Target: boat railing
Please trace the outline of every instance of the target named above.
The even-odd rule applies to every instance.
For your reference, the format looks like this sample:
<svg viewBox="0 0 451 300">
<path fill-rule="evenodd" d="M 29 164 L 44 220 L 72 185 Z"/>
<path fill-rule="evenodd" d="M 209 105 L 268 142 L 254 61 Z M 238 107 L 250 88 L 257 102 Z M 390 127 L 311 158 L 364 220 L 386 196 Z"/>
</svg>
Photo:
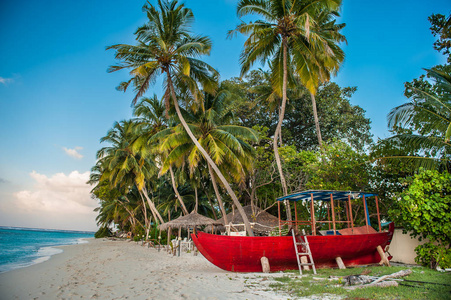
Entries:
<svg viewBox="0 0 451 300">
<path fill-rule="evenodd" d="M 308 191 L 304 193 L 295 194 L 296 197 L 302 194 L 304 198 L 302 201 L 310 202 L 310 220 L 306 221 L 297 219 L 297 204 L 294 205 L 295 216 L 295 220 L 281 221 L 281 210 L 280 205 L 281 201 L 289 201 L 284 198 L 279 199 L 278 203 L 279 219 L 279 236 L 282 232 L 282 226 L 287 225 L 291 229 L 297 230 L 299 226 L 310 226 L 311 234 L 316 235 L 318 224 L 328 224 L 329 230 L 333 230 L 333 235 L 337 235 L 337 227 L 342 227 L 336 225 L 345 224 L 349 228 L 354 229 L 354 223 L 351 197 L 357 197 L 353 194 L 360 194 L 363 202 L 363 209 L 365 220 L 365 225 L 367 228 L 371 226 L 367 203 L 366 198 L 374 196 L 375 198 L 377 220 L 378 222 L 379 232 L 381 232 L 381 222 L 378 202 L 379 202 L 377 195 L 369 193 L 360 192 L 352 193 L 350 192 L 345 194 L 346 198 L 343 198 L 342 192 L 325 191 L 330 194 L 330 198 L 322 200 L 328 202 L 327 211 L 327 220 L 317 220 L 316 218 L 314 200 L 314 195 L 315 191 Z M 346 215 L 346 220 L 341 220 L 336 218 L 336 214 L 338 210 L 335 209 L 334 201 L 342 201 Z M 335 193 L 342 198 L 334 199 L 333 194 Z M 310 199 L 307 198 L 308 194 L 310 194 Z M 293 200 L 296 204 L 296 198 Z M 340 202 L 337 203 L 338 207 Z"/>
</svg>

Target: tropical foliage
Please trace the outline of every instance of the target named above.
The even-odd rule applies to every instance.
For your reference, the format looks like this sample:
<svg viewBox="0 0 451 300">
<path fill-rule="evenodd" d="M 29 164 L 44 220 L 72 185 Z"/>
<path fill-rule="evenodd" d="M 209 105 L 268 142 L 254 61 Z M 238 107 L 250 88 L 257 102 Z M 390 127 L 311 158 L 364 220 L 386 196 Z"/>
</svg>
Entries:
<svg viewBox="0 0 451 300">
<path fill-rule="evenodd" d="M 117 63 L 109 68 L 110 72 L 129 70 L 129 79 L 119 84 L 118 89 L 122 91 L 133 89 L 133 118 L 116 122 L 101 140 L 103 147 L 97 152 L 97 161 L 91 172 L 92 195 L 99 201 L 97 221 L 99 226 L 98 237 L 110 234 L 112 228 L 153 239 L 162 236 L 156 225 L 194 211 L 217 220 L 236 208 L 242 214 L 249 236 L 253 231 L 242 209 L 243 205 L 254 204 L 275 215 L 275 199 L 285 194 L 305 189 L 364 190 L 380 194 L 380 209 L 387 220 L 394 219 L 414 234 L 438 242 L 418 249 L 418 262 L 446 266 L 449 254 L 449 220 L 442 214 L 449 210 L 451 115 L 451 74 L 449 65 L 437 66 L 427 70 L 427 74 L 406 84 L 405 96 L 411 101 L 392 109 L 388 117 L 392 137 L 373 143 L 369 121 L 363 109 L 350 103 L 356 87 L 342 87 L 329 80 L 338 70 L 344 58 L 340 43 L 347 41 L 340 32 L 344 25 L 336 23 L 341 0 L 290 1 L 274 0 L 240 0 L 237 6 L 238 17 L 253 15 L 262 18 L 238 25 L 229 35 L 244 34 L 246 38 L 240 60 L 241 76 L 220 81 L 218 72 L 201 58 L 209 53 L 213 44 L 208 37 L 191 32 L 194 16 L 192 11 L 177 1 L 159 0 L 155 6 L 147 2 L 143 8 L 148 21 L 135 31 L 135 45 L 118 44 L 107 47 L 115 52 Z M 449 55 L 449 18 L 440 15 L 430 17 L 433 33 L 439 37 L 436 48 Z M 159 77 L 164 81 L 162 97 L 146 95 Z M 364 212 L 361 203 L 353 203 L 353 215 L 357 217 Z M 266 69 L 250 70 L 257 61 L 263 62 Z M 285 206 L 287 216 L 294 208 Z M 420 171 L 419 166 L 426 167 L 432 171 Z M 433 220 L 437 226 L 426 227 Z"/>
<path fill-rule="evenodd" d="M 390 158 L 411 160 L 424 167 L 431 168 L 441 166 L 449 169 L 451 161 L 451 74 L 435 70 L 427 70 L 429 76 L 435 80 L 434 86 L 409 87 L 412 101 L 394 108 L 388 115 L 389 127 L 399 133 L 390 138 L 385 140 L 382 144 L 387 144 L 394 145 L 397 151 L 392 151 L 394 155 Z"/>
<path fill-rule="evenodd" d="M 256 60 L 269 61 L 271 85 L 275 93 L 282 98 L 278 105 L 279 117 L 273 140 L 274 154 L 282 187 L 283 195 L 287 195 L 288 191 L 280 157 L 278 149 L 278 142 L 282 143 L 282 128 L 287 102 L 287 86 L 302 83 L 311 93 L 315 120 L 320 146 L 321 140 L 314 96 L 319 83 L 329 80 L 331 72 L 336 72 L 344 57 L 343 51 L 338 47 L 337 43 L 346 40 L 338 31 L 344 26 L 335 24 L 334 16 L 338 15 L 337 11 L 342 3 L 338 0 L 301 1 L 263 0 L 259 1 L 241 0 L 237 6 L 237 13 L 239 17 L 250 15 L 257 15 L 263 18 L 254 22 L 242 23 L 233 31 L 229 31 L 230 35 L 239 32 L 248 36 L 240 59 L 242 75 L 248 71 Z M 291 220 L 291 212 L 287 217 Z"/>
<path fill-rule="evenodd" d="M 451 249 L 449 249 L 451 244 L 451 216 L 449 213 L 451 209 L 451 173 L 440 173 L 434 170 L 421 170 L 418 174 L 403 181 L 403 183 L 407 186 L 406 190 L 399 194 L 398 198 L 393 208 L 390 212 L 396 223 L 404 227 L 405 231 L 409 232 L 413 237 L 420 237 L 420 240 L 427 239 L 427 243 L 420 245 L 416 248 L 417 257 L 416 261 L 421 264 L 435 268 L 437 265 L 443 268 L 447 268 L 451 267 Z"/>
</svg>

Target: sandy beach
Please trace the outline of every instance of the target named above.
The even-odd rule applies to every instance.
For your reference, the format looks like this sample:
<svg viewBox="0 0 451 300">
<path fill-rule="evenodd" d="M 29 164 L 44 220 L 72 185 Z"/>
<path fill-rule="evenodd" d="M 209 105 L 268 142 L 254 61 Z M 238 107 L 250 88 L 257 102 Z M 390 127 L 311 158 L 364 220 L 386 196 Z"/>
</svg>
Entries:
<svg viewBox="0 0 451 300">
<path fill-rule="evenodd" d="M 60 247 L 64 252 L 53 256 L 48 261 L 28 267 L 0 274 L 0 299 L 162 299 L 282 299 L 293 298 L 271 291 L 268 287 L 274 277 L 283 275 L 279 273 L 264 274 L 260 273 L 233 273 L 222 270 L 211 264 L 200 253 L 197 257 L 190 253 L 184 253 L 179 257 L 172 256 L 163 251 L 159 252 L 154 248 L 148 248 L 134 242 L 102 239 L 89 239 L 89 243 Z"/>
</svg>

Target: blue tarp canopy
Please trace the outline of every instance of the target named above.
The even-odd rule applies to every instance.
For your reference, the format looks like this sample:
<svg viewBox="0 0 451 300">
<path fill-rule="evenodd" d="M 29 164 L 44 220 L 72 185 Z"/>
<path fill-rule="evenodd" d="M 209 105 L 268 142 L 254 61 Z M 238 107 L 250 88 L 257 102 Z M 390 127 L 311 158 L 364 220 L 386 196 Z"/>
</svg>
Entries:
<svg viewBox="0 0 451 300">
<path fill-rule="evenodd" d="M 351 191 L 342 191 L 320 190 L 307 190 L 309 191 L 304 191 L 296 193 L 275 199 L 278 201 L 282 201 L 286 200 L 293 201 L 305 200 L 310 201 L 313 193 L 313 201 L 330 201 L 330 195 L 332 195 L 334 200 L 347 201 L 350 194 L 352 199 L 361 198 L 365 195 L 365 198 L 378 195 L 374 193 L 365 192 Z"/>
</svg>

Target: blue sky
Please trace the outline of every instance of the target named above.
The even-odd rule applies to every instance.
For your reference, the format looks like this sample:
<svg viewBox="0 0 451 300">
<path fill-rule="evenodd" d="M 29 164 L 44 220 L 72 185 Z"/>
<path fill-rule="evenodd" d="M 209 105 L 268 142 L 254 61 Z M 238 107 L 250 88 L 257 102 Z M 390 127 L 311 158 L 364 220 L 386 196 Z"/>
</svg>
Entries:
<svg viewBox="0 0 451 300">
<path fill-rule="evenodd" d="M 140 9 L 145 1 L 86 1 L 65 1 L 47 0 L 22 2 L 8 0 L 0 2 L 0 159 L 0 225 L 95 230 L 95 214 L 91 212 L 96 203 L 88 196 L 89 188 L 83 183 L 95 159 L 95 153 L 101 147 L 99 140 L 115 122 L 130 117 L 132 94 L 115 91 L 118 83 L 128 78 L 127 72 L 107 73 L 106 68 L 115 62 L 113 51 L 105 51 L 106 46 L 118 43 L 134 43 L 133 31 L 147 19 Z M 451 8 L 450 1 L 376 1 L 344 0 L 340 21 L 347 24 L 343 31 L 349 43 L 343 46 L 347 59 L 334 80 L 342 86 L 357 86 L 357 91 L 350 101 L 354 104 L 361 106 L 372 121 L 372 132 L 376 137 L 387 138 L 386 116 L 390 109 L 406 101 L 403 95 L 403 83 L 424 74 L 423 69 L 445 62 L 445 58 L 431 47 L 435 39 L 430 32 L 427 17 L 433 13 L 450 14 Z M 192 9 L 196 18 L 193 31 L 211 37 L 213 44 L 211 55 L 204 59 L 219 71 L 223 80 L 238 75 L 240 68 L 238 60 L 244 39 L 241 35 L 231 40 L 226 33 L 240 22 L 235 13 L 236 0 L 199 1 L 185 0 L 186 6 Z M 161 94 L 160 84 L 147 92 Z"/>
</svg>

